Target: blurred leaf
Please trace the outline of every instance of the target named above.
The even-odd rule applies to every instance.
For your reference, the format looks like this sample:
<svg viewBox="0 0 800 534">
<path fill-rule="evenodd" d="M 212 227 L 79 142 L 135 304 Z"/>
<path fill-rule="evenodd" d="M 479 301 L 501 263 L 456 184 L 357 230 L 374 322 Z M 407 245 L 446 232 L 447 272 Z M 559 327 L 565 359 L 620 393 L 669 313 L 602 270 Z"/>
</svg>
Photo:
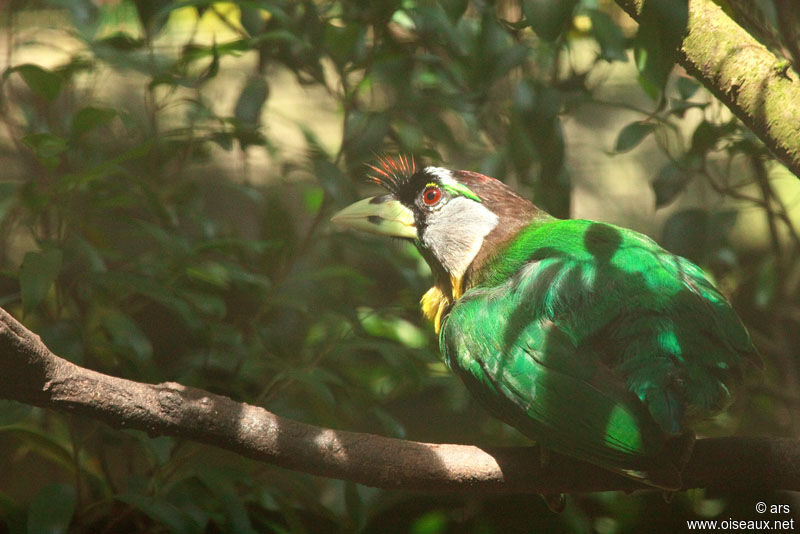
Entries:
<svg viewBox="0 0 800 534">
<path fill-rule="evenodd" d="M 110 271 L 97 274 L 95 280 L 96 284 L 112 294 L 116 295 L 120 298 L 132 295 L 140 295 L 146 297 L 172 311 L 189 329 L 199 329 L 201 324 L 199 319 L 188 303 L 176 296 L 174 290 L 166 287 L 159 281 L 144 275 L 122 271 Z"/>
<path fill-rule="evenodd" d="M 704 109 L 708 107 L 709 103 L 707 102 L 692 102 L 679 99 L 669 98 L 669 112 L 681 118 L 683 118 L 686 111 L 693 108 Z"/>
<path fill-rule="evenodd" d="M 202 531 L 203 525 L 199 525 L 194 522 L 191 517 L 184 513 L 171 503 L 162 498 L 158 498 L 138 493 L 129 493 L 131 492 L 114 496 L 118 500 L 128 504 L 141 511 L 153 520 L 167 528 L 169 532 L 176 534 L 193 534 Z"/>
<path fill-rule="evenodd" d="M 47 294 L 58 274 L 62 263 L 62 251 L 57 249 L 49 249 L 41 251 L 32 251 L 25 254 L 19 273 L 19 278 L 23 308 L 27 314 L 37 308 Z"/>
<path fill-rule="evenodd" d="M 403 319 L 395 317 L 385 317 L 371 309 L 361 306 L 358 310 L 359 319 L 364 329 L 371 335 L 378 337 L 383 337 L 397 341 L 408 347 L 421 348 L 428 345 L 428 337 L 425 332 L 417 326 Z"/>
<path fill-rule="evenodd" d="M 231 277 L 229 270 L 226 266 L 218 262 L 206 261 L 196 265 L 187 266 L 186 273 L 189 278 L 197 281 L 201 281 L 213 286 L 224 289 L 229 286 Z"/>
<path fill-rule="evenodd" d="M 766 310 L 771 306 L 778 292 L 779 283 L 777 275 L 778 271 L 775 262 L 772 258 L 768 258 L 762 262 L 758 271 L 757 276 L 756 289 L 754 297 L 754 303 L 757 308 L 761 310 Z"/>
<path fill-rule="evenodd" d="M 60 319 L 51 321 L 38 329 L 39 334 L 46 345 L 51 351 L 59 356 L 79 365 L 83 364 L 84 357 L 83 332 L 81 326 L 77 321 L 69 319 Z"/>
<path fill-rule="evenodd" d="M 0 399 L 0 427 L 18 423 L 28 417 L 33 409 L 30 405 L 25 404 L 15 401 Z"/>
<path fill-rule="evenodd" d="M 592 28 L 592 33 L 597 41 L 601 48 L 601 57 L 607 61 L 627 61 L 628 56 L 625 51 L 625 38 L 619 25 L 608 15 L 605 12 L 595 9 L 589 11 Z"/>
<path fill-rule="evenodd" d="M 17 439 L 28 449 L 40 457 L 53 462 L 68 473 L 74 474 L 75 466 L 73 460 L 71 451 L 56 436 L 38 429 L 33 428 L 20 424 L 11 425 L 0 427 L 0 434 L 9 439 Z"/>
<path fill-rule="evenodd" d="M 692 136 L 691 146 L 690 150 L 693 154 L 704 155 L 709 151 L 715 148 L 719 140 L 732 133 L 736 130 L 736 124 L 734 119 L 722 124 L 715 124 L 704 119 L 697 127 Z"/>
<path fill-rule="evenodd" d="M 669 162 L 660 170 L 656 178 L 651 185 L 655 194 L 655 207 L 659 208 L 668 204 L 677 197 L 678 194 L 683 191 L 690 180 L 691 176 L 683 169 L 679 167 L 672 162 Z"/>
<path fill-rule="evenodd" d="M 153 37 L 162 30 L 166 23 L 167 16 L 165 12 L 169 6 L 171 0 L 133 0 L 138 15 L 142 26 L 147 34 Z"/>
<path fill-rule="evenodd" d="M 372 411 L 381 424 L 383 431 L 386 435 L 400 439 L 405 439 L 407 435 L 405 427 L 403 423 L 387 411 L 379 407 L 375 407 Z"/>
<path fill-rule="evenodd" d="M 8 534 L 21 534 L 26 531 L 27 515 L 26 510 L 7 494 L 0 490 L 0 528 L 4 528 Z"/>
<path fill-rule="evenodd" d="M 426 513 L 415 520 L 411 526 L 410 533 L 413 534 L 443 534 L 448 532 L 448 524 L 449 522 L 447 516 L 443 511 L 435 510 Z"/>
<path fill-rule="evenodd" d="M 17 199 L 16 194 L 21 184 L 17 182 L 0 181 L 0 223 L 3 221 L 8 213 L 13 207 Z"/>
<path fill-rule="evenodd" d="M 225 523 L 225 532 L 229 532 L 233 534 L 256 534 L 257 531 L 252 526 L 247 510 L 230 481 L 222 476 L 210 476 L 206 470 L 201 477 L 209 491 L 214 495 L 217 501 L 223 509 L 227 520 Z"/>
<path fill-rule="evenodd" d="M 439 2 L 450 19 L 454 21 L 458 21 L 463 16 L 469 5 L 469 0 L 444 0 Z"/>
<path fill-rule="evenodd" d="M 21 139 L 24 143 L 34 149 L 37 157 L 45 167 L 53 169 L 59 164 L 60 160 L 59 156 L 67 149 L 67 142 L 60 137 L 49 133 L 38 133 L 27 135 Z"/>
<path fill-rule="evenodd" d="M 351 481 L 344 481 L 344 492 L 345 504 L 348 518 L 354 523 L 357 531 L 363 530 L 362 529 L 366 519 L 364 513 L 364 504 L 359 492 L 359 486 Z"/>
<path fill-rule="evenodd" d="M 653 99 L 657 99 L 662 92 L 676 61 L 679 46 L 687 30 L 688 20 L 688 0 L 649 0 L 643 4 L 639 20 L 639 28 L 634 41 L 634 53 L 642 87 Z"/>
<path fill-rule="evenodd" d="M 264 77 L 259 75 L 255 75 L 250 77 L 242 90 L 236 103 L 234 114 L 237 120 L 246 125 L 253 126 L 257 126 L 260 122 L 262 108 L 268 97 L 269 91 L 267 83 Z"/>
<path fill-rule="evenodd" d="M 27 534 L 58 534 L 67 532 L 75 510 L 77 499 L 75 489 L 71 484 L 52 484 L 44 487 L 37 493 L 28 509 Z"/>
<path fill-rule="evenodd" d="M 522 9 L 527 22 L 536 34 L 540 37 L 546 40 L 551 41 L 555 40 L 567 27 L 571 19 L 572 13 L 577 4 L 577 0 L 523 0 L 522 5 Z"/>
<path fill-rule="evenodd" d="M 313 215 L 317 213 L 322 205 L 324 197 L 324 190 L 316 187 L 309 187 L 303 190 L 303 201 L 307 213 Z"/>
<path fill-rule="evenodd" d="M 676 81 L 676 87 L 682 100 L 687 100 L 693 96 L 701 86 L 699 82 L 693 78 L 685 76 L 679 76 Z"/>
<path fill-rule="evenodd" d="M 106 37 L 97 40 L 95 43 L 97 45 L 110 47 L 119 51 L 129 51 L 138 49 L 144 46 L 144 40 L 142 39 L 132 37 L 129 33 L 118 31 Z"/>
<path fill-rule="evenodd" d="M 343 27 L 339 27 L 332 25 L 327 25 L 325 29 L 325 42 L 326 48 L 330 56 L 340 67 L 344 66 L 347 62 L 353 62 L 356 58 L 357 48 L 363 45 L 366 34 L 366 28 L 360 24 L 353 23 Z"/>
<path fill-rule="evenodd" d="M 668 218 L 663 227 L 661 244 L 666 249 L 675 254 L 686 257 L 700 264 L 708 251 L 709 235 L 709 214 L 702 209 L 690 208 L 675 213 Z"/>
<path fill-rule="evenodd" d="M 265 24 L 265 20 L 262 9 L 254 5 L 242 4 L 240 6 L 240 23 L 250 36 L 257 36 L 264 30 Z"/>
<path fill-rule="evenodd" d="M 615 151 L 619 153 L 626 152 L 634 148 L 640 144 L 646 136 L 653 132 L 655 128 L 655 123 L 640 121 L 635 121 L 622 128 L 618 135 L 615 146 Z"/>
<path fill-rule="evenodd" d="M 227 312 L 227 307 L 224 299 L 212 294 L 189 291 L 182 291 L 181 296 L 203 314 L 219 319 L 224 318 Z"/>
<path fill-rule="evenodd" d="M 118 310 L 107 308 L 100 313 L 100 325 L 108 334 L 111 342 L 117 350 L 127 356 L 132 356 L 139 361 L 146 361 L 151 358 L 153 350 L 151 343 L 149 339 L 136 322 L 131 319 L 128 315 Z"/>
<path fill-rule="evenodd" d="M 355 156 L 361 159 L 366 160 L 379 150 L 389 130 L 389 117 L 382 113 L 368 113 L 356 111 L 348 114 L 345 126 L 345 141 L 347 149 Z"/>
<path fill-rule="evenodd" d="M 79 110 L 72 119 L 71 130 L 73 135 L 78 136 L 95 128 L 107 125 L 117 114 L 115 110 L 107 108 L 100 108 L 88 106 Z"/>
<path fill-rule="evenodd" d="M 24 64 L 15 67 L 11 67 L 5 70 L 4 74 L 4 78 L 14 72 L 18 72 L 25 82 L 32 91 L 49 101 L 53 101 L 60 94 L 62 83 L 62 78 L 58 75 L 37 65 L 31 64 Z"/>
</svg>

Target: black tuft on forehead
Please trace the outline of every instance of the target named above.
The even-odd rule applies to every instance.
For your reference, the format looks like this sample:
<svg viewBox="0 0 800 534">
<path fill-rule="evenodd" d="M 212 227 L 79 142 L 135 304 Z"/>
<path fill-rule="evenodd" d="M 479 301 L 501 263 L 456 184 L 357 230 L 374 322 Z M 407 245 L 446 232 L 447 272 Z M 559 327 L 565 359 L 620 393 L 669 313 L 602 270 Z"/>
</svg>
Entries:
<svg viewBox="0 0 800 534">
<path fill-rule="evenodd" d="M 378 157 L 377 165 L 366 164 L 375 174 L 369 174 L 368 179 L 386 189 L 391 193 L 397 195 L 399 192 L 416 172 L 416 164 L 413 158 L 402 155 L 396 157 L 390 156 L 384 156 Z"/>
</svg>

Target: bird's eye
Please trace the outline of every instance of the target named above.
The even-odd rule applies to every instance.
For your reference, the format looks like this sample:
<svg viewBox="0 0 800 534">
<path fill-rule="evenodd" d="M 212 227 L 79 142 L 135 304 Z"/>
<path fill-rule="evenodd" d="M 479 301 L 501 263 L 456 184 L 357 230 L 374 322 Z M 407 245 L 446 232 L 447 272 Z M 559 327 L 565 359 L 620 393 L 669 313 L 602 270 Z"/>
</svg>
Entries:
<svg viewBox="0 0 800 534">
<path fill-rule="evenodd" d="M 422 197 L 424 203 L 428 206 L 432 206 L 439 202 L 442 196 L 442 192 L 440 188 L 433 186 L 428 186 L 424 191 Z"/>
</svg>

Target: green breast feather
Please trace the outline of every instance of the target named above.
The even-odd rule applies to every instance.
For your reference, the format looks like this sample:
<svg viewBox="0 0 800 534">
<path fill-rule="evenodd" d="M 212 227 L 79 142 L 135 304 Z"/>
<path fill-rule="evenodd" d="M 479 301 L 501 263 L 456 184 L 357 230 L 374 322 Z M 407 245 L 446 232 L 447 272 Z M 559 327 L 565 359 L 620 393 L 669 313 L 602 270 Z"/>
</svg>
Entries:
<svg viewBox="0 0 800 534">
<path fill-rule="evenodd" d="M 455 303 L 443 323 L 439 341 L 447 363 L 492 413 L 554 451 L 565 453 L 666 489 L 680 488 L 680 473 L 692 442 L 689 425 L 695 420 L 711 416 L 728 406 L 747 359 L 758 359 L 747 332 L 726 301 L 696 265 L 664 250 L 651 240 L 635 232 L 606 224 L 577 220 L 551 220 L 532 224 L 484 268 L 478 282 Z"/>
</svg>

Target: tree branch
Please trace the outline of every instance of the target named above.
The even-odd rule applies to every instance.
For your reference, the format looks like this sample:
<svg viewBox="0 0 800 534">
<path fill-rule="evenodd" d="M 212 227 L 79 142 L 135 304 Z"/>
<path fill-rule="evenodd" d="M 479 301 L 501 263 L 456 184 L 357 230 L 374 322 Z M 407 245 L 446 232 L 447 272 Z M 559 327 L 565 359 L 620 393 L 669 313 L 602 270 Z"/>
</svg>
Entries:
<svg viewBox="0 0 800 534">
<path fill-rule="evenodd" d="M 679 51 L 678 62 L 722 102 L 769 147 L 776 157 L 800 178 L 800 78 L 787 60 L 781 60 L 726 14 L 721 7 L 711 0 L 689 0 L 689 17 L 687 31 Z M 646 0 L 615 0 L 633 19 L 637 20 Z"/>
<path fill-rule="evenodd" d="M 152 436 L 167 435 L 218 446 L 257 460 L 316 475 L 344 479 L 375 487 L 436 491 L 507 492 L 536 492 L 545 493 L 643 489 L 643 485 L 591 465 L 554 454 L 546 467 L 541 466 L 538 450 L 534 447 L 482 448 L 466 445 L 420 443 L 366 434 L 321 428 L 286 419 L 260 408 L 175 383 L 146 384 L 109 376 L 73 364 L 51 353 L 41 340 L 0 307 L 0 397 L 102 420 L 114 427 L 144 430 Z M 702 487 L 723 489 L 756 488 L 800 490 L 800 443 L 786 439 L 752 438 L 700 439 L 685 473 L 685 488 Z"/>
</svg>

